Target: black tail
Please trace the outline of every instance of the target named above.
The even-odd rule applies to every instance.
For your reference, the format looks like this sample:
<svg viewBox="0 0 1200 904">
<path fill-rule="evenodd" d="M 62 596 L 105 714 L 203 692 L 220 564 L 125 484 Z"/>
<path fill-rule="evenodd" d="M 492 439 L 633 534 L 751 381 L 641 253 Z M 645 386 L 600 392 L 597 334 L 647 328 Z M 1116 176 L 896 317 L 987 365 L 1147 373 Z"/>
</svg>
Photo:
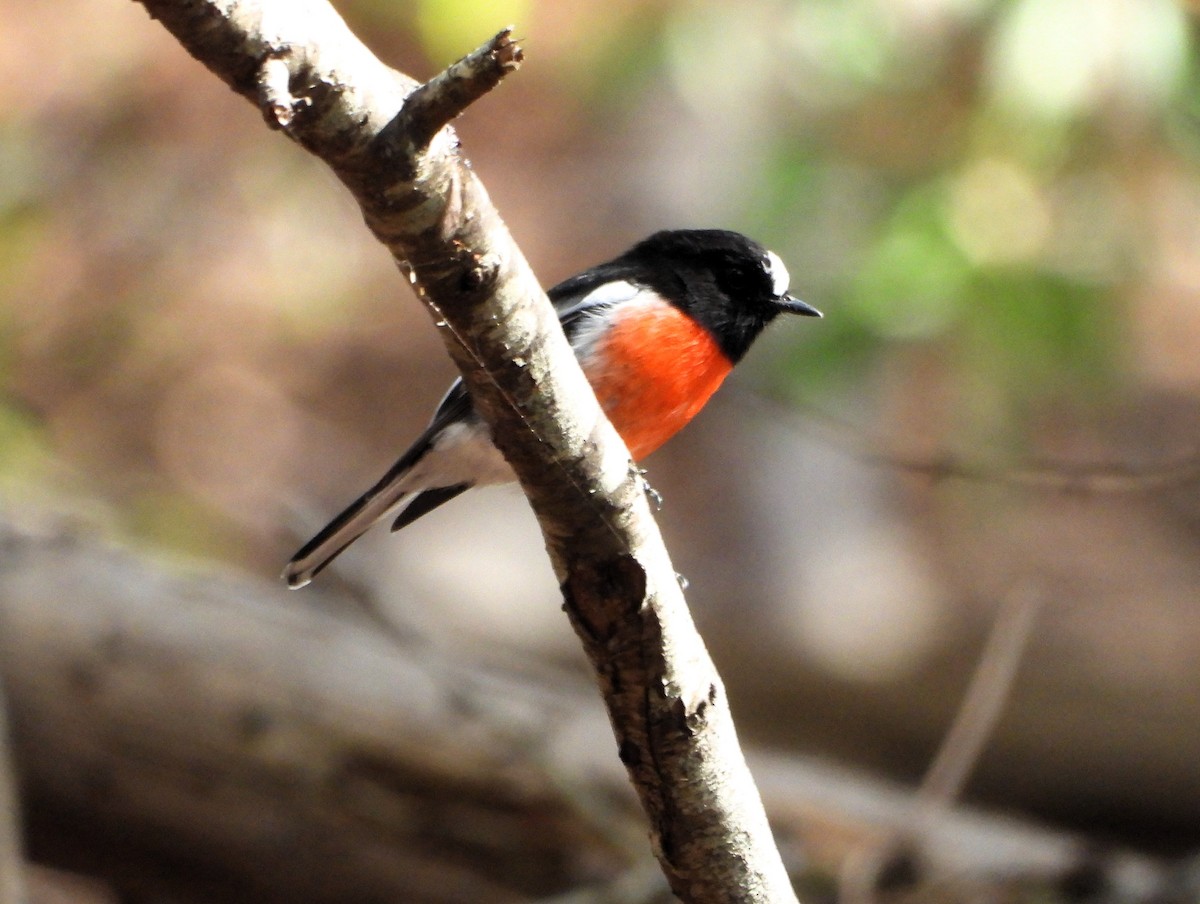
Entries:
<svg viewBox="0 0 1200 904">
<path fill-rule="evenodd" d="M 423 491 L 416 496 L 401 512 L 392 525 L 391 531 L 398 531 L 410 524 L 414 521 L 469 489 L 471 484 L 463 483 L 457 485 Z"/>
<path fill-rule="evenodd" d="M 429 452 L 441 431 L 449 425 L 475 416 L 462 382 L 457 380 L 440 405 L 430 425 L 379 481 L 324 528 L 295 554 L 281 575 L 291 589 L 305 586 L 338 555 L 376 523 L 393 513 L 408 493 L 401 487 L 412 468 Z M 393 530 L 398 530 L 469 488 L 469 482 L 456 485 L 420 491 L 394 522 Z"/>
<path fill-rule="evenodd" d="M 305 586 L 343 551 L 377 522 L 385 517 L 406 495 L 395 488 L 393 483 L 388 487 L 376 487 L 358 499 L 297 551 L 285 568 L 282 575 L 290 588 L 295 589 Z"/>
</svg>

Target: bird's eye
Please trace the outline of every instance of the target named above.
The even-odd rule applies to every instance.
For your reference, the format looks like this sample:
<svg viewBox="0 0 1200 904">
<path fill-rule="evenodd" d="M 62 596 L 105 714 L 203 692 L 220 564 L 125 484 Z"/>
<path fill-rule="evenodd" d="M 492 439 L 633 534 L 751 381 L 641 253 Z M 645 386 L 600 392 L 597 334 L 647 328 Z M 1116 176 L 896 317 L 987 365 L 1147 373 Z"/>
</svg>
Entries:
<svg viewBox="0 0 1200 904">
<path fill-rule="evenodd" d="M 774 252 L 768 251 L 763 264 L 768 276 L 772 283 L 773 292 L 776 297 L 782 297 L 787 293 L 790 285 L 790 275 L 782 261 Z"/>
</svg>

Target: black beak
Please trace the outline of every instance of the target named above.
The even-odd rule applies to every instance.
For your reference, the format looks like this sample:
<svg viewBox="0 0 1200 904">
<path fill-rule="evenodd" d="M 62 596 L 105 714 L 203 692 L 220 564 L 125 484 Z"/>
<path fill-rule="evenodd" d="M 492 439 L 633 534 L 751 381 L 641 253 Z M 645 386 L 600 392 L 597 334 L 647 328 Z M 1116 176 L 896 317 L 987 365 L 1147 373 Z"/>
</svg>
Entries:
<svg viewBox="0 0 1200 904">
<path fill-rule="evenodd" d="M 790 295 L 785 294 L 776 300 L 781 310 L 796 314 L 821 318 L 823 315 L 820 311 L 803 301 Z"/>
</svg>

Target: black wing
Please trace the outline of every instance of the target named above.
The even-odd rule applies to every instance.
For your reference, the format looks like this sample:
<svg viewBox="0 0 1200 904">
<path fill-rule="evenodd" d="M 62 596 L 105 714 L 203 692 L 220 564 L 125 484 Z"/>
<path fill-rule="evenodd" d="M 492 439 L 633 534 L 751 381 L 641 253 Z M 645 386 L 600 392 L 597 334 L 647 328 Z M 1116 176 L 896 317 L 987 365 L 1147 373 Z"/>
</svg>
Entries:
<svg viewBox="0 0 1200 904">
<path fill-rule="evenodd" d="M 598 310 L 629 300 L 647 289 L 635 278 L 631 268 L 614 262 L 593 268 L 559 283 L 546 293 L 554 305 L 561 324 L 569 339 L 573 337 L 575 327 L 590 314 Z"/>
</svg>

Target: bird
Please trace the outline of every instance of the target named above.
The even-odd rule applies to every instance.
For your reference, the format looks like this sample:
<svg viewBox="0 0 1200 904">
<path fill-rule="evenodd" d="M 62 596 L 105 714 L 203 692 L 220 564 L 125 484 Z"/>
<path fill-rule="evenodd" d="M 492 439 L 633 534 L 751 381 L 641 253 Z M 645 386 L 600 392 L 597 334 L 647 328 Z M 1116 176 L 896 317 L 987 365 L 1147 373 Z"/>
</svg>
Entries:
<svg viewBox="0 0 1200 904">
<path fill-rule="evenodd" d="M 547 290 L 562 327 L 602 407 L 637 463 L 661 446 L 698 413 L 768 324 L 782 313 L 821 317 L 820 311 L 790 294 L 790 274 L 779 256 L 739 232 L 717 229 L 672 229 L 654 233 L 615 258 L 571 277 Z M 295 553 L 281 576 L 292 589 L 303 587 L 373 525 L 390 517 L 395 532 L 474 486 L 511 482 L 516 476 L 492 441 L 490 428 L 476 410 L 460 377 L 452 384 L 425 430 L 378 481 Z"/>
</svg>

